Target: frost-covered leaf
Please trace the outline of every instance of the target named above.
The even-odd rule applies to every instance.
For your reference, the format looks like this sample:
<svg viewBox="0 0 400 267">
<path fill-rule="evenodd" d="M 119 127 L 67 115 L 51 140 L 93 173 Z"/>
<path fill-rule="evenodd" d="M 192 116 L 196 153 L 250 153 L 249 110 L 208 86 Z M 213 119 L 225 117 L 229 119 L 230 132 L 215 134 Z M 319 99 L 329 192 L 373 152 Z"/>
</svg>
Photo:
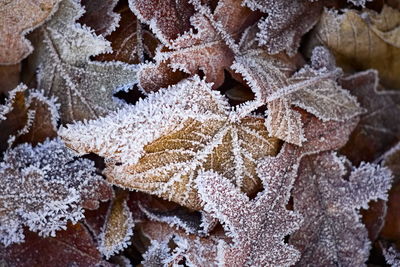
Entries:
<svg viewBox="0 0 400 267">
<path fill-rule="evenodd" d="M 141 225 L 140 229 L 144 235 L 151 241 L 151 245 L 145 255 L 151 255 L 154 259 L 156 255 L 156 251 L 162 252 L 162 256 L 158 260 L 169 266 L 174 264 L 178 264 L 183 261 L 189 266 L 216 266 L 218 247 L 218 241 L 223 240 L 227 241 L 230 239 L 223 234 L 222 231 L 214 232 L 212 236 L 206 237 L 199 237 L 195 235 L 189 235 L 183 231 L 175 229 L 164 223 L 154 222 L 149 222 Z M 176 249 L 173 249 L 167 244 L 172 242 Z"/>
<path fill-rule="evenodd" d="M 68 221 L 76 222 L 83 218 L 83 207 L 95 208 L 92 203 L 101 200 L 107 200 L 110 196 L 111 191 L 102 178 L 95 173 L 95 169 L 92 162 L 86 159 L 74 159 L 75 155 L 58 140 L 51 140 L 33 148 L 28 144 L 23 144 L 5 152 L 4 161 L 0 163 L 0 187 L 2 194 L 0 200 L 0 223 L 1 242 L 6 245 L 22 242 L 25 238 L 21 227 L 26 226 L 32 231 L 38 232 L 42 236 L 54 236 L 56 230 L 65 229 Z"/>
<path fill-rule="evenodd" d="M 186 32 L 170 42 L 165 42 L 166 47 L 159 47 L 155 56 L 156 64 L 151 69 L 145 68 L 138 73 L 141 87 L 146 91 L 154 91 L 159 88 L 165 86 L 166 82 L 161 79 L 163 86 L 151 84 L 153 80 L 160 80 L 159 76 L 164 77 L 171 75 L 171 70 L 175 71 L 178 70 L 192 75 L 198 73 L 200 69 L 205 75 L 207 82 L 214 82 L 213 88 L 219 87 L 224 82 L 224 70 L 229 68 L 232 63 L 234 53 L 237 49 L 235 42 L 246 27 L 250 25 L 255 21 L 249 9 L 241 5 L 240 0 L 220 0 L 213 13 L 207 5 L 201 5 L 200 1 L 193 1 L 197 12 L 190 18 L 191 24 L 196 31 L 191 30 Z M 154 71 L 154 67 L 162 63 L 168 64 L 168 68 L 162 68 L 158 72 Z M 159 1 L 162 2 L 171 2 L 169 1 Z M 142 17 L 138 15 L 139 20 Z"/>
<path fill-rule="evenodd" d="M 383 248 L 383 253 L 386 263 L 393 267 L 397 267 L 400 266 L 400 252 L 396 249 L 397 248 L 393 245 L 387 248 Z"/>
<path fill-rule="evenodd" d="M 31 266 L 69 266 L 73 265 L 78 266 L 100 266 L 109 267 L 113 265 L 103 260 L 90 233 L 83 224 L 78 223 L 74 225 L 69 224 L 66 230 L 58 232 L 56 237 L 51 237 L 43 238 L 32 232 L 26 232 L 26 242 L 22 244 L 15 244 L 4 249 L 0 243 L 0 262 L 6 266 L 30 267 Z"/>
<path fill-rule="evenodd" d="M 348 91 L 341 88 L 335 80 L 338 75 L 339 70 L 334 67 L 327 57 L 329 57 L 329 53 L 320 46 L 314 50 L 313 58 L 319 60 L 312 60 L 312 66 L 307 65 L 292 75 L 289 74 L 294 67 L 293 64 L 284 62 L 270 56 L 261 50 L 251 50 L 247 51 L 242 55 L 235 57 L 235 62 L 232 66 L 233 69 L 243 75 L 248 84 L 255 93 L 255 102 L 259 101 L 258 106 L 266 102 L 268 106 L 266 125 L 270 135 L 300 146 L 305 141 L 300 114 L 292 108 L 292 105 L 299 107 L 313 114 L 323 121 L 345 121 L 360 114 L 362 110 L 354 97 L 352 97 Z"/>
<path fill-rule="evenodd" d="M 334 53 L 339 66 L 343 67 L 346 71 L 359 70 L 365 70 L 371 68 L 378 70 L 384 86 L 391 89 L 396 89 L 400 88 L 400 40 L 399 36 L 400 32 L 400 11 L 385 5 L 380 13 L 367 9 L 360 11 L 349 9 L 340 14 L 332 10 L 325 10 L 320 21 L 316 27 L 313 37 L 318 39 Z"/>
<path fill-rule="evenodd" d="M 50 21 L 46 22 L 38 31 L 37 49 L 32 59 L 38 68 L 38 89 L 45 91 L 46 95 L 56 95 L 61 104 L 61 119 L 63 123 L 85 119 L 95 118 L 106 114 L 119 106 L 117 102 L 113 101 L 113 93 L 120 89 L 129 89 L 136 81 L 136 66 L 118 62 L 107 62 L 103 63 L 91 61 L 88 57 L 111 51 L 110 45 L 103 37 L 97 36 L 88 28 L 75 22 L 85 12 L 75 0 L 65 0 L 60 3 L 59 8 Z"/>
<path fill-rule="evenodd" d="M 229 236 L 233 237 L 233 243 L 229 244 L 223 241 L 219 243 L 218 262 L 224 266 L 290 266 L 296 262 L 300 255 L 294 248 L 284 243 L 284 237 L 290 234 L 299 227 L 301 220 L 299 214 L 290 211 L 285 208 L 291 188 L 290 179 L 263 179 L 265 190 L 257 195 L 255 199 L 251 200 L 236 188 L 225 178 L 214 172 L 210 171 L 201 173 L 197 181 L 198 189 L 202 199 L 205 203 L 205 210 L 214 213 L 217 218 L 222 222 L 229 232 Z M 265 174 L 261 171 L 260 176 Z"/>
<path fill-rule="evenodd" d="M 81 4 L 85 9 L 85 13 L 79 20 L 79 22 L 86 25 L 93 29 L 97 35 L 101 35 L 106 36 L 110 34 L 118 27 L 120 20 L 120 14 L 113 12 L 113 10 L 117 4 L 119 0 L 103 0 L 99 1 L 93 0 L 81 0 Z"/>
<path fill-rule="evenodd" d="M 101 54 L 95 57 L 94 59 L 100 61 L 121 61 L 130 64 L 134 64 L 143 63 L 145 59 L 145 56 L 152 58 L 154 55 L 156 48 L 159 44 L 159 42 L 153 35 L 153 34 L 143 27 L 134 14 L 132 13 L 127 5 L 122 5 L 115 10 L 121 17 L 118 28 L 110 35 L 105 38 L 111 42 L 113 52 Z"/>
<path fill-rule="evenodd" d="M 187 0 L 180 1 L 166 0 L 129 0 L 129 5 L 133 13 L 144 23 L 148 24 L 159 40 L 160 40 L 165 44 L 169 44 L 171 39 L 173 40 L 187 31 L 191 28 L 190 18 L 195 12 L 193 5 Z"/>
<path fill-rule="evenodd" d="M 350 162 L 332 152 L 325 152 L 320 154 L 303 158 L 300 165 L 298 175 L 293 191 L 294 210 L 302 214 L 304 218 L 304 222 L 298 231 L 291 236 L 290 241 L 302 253 L 298 266 L 314 265 L 323 266 L 362 266 L 368 258 L 370 245 L 366 228 L 360 221 L 359 208 L 368 208 L 368 201 L 387 198 L 387 193 L 391 186 L 392 177 L 388 169 L 373 164 L 363 163 L 357 168 L 352 167 Z"/>
<path fill-rule="evenodd" d="M 200 209 L 201 205 L 194 184 L 198 171 L 202 169 L 219 172 L 247 193 L 255 192 L 260 186 L 260 181 L 255 171 L 257 160 L 266 156 L 276 154 L 279 140 L 269 137 L 262 118 L 237 112 L 230 108 L 226 99 L 217 92 L 211 91 L 211 86 L 196 76 L 167 89 L 163 89 L 132 106 L 128 107 L 106 117 L 85 123 L 80 122 L 61 129 L 60 134 L 68 146 L 82 154 L 92 152 L 106 158 L 108 164 L 104 172 L 110 182 L 119 186 L 150 193 L 194 209 Z"/>
<path fill-rule="evenodd" d="M 5 0 L 0 2 L 0 65 L 6 64 L 9 65 L 18 63 L 32 52 L 33 48 L 30 42 L 24 38 L 25 34 L 42 24 L 54 11 L 57 7 L 57 5 L 60 0 L 39 0 L 35 1 L 27 0 L 15 0 L 11 1 Z"/>
<path fill-rule="evenodd" d="M 131 213 L 127 205 L 128 194 L 127 192 L 119 191 L 110 206 L 105 221 L 99 240 L 99 250 L 107 259 L 111 256 L 119 252 L 125 248 L 130 244 L 130 240 L 133 235 L 133 231 L 134 223 Z"/>
<path fill-rule="evenodd" d="M 257 39 L 260 45 L 265 45 L 269 54 L 276 54 L 285 51 L 290 55 L 294 55 L 299 47 L 302 36 L 310 30 L 317 23 L 322 12 L 322 1 L 296 0 L 243 0 L 243 4 L 244 4 L 253 10 L 258 10 L 269 15 L 257 24 L 260 30 L 257 35 Z"/>
<path fill-rule="evenodd" d="M 400 93 L 393 91 L 385 91 L 378 87 L 379 83 L 378 73 L 372 69 L 367 71 L 358 73 L 342 79 L 341 85 L 350 91 L 352 95 L 356 96 L 361 106 L 367 110 L 366 113 L 361 115 L 361 119 L 359 124 L 351 136 L 349 142 L 340 152 L 345 155 L 355 164 L 359 164 L 362 161 L 372 161 L 376 159 L 388 150 L 400 140 Z"/>
</svg>

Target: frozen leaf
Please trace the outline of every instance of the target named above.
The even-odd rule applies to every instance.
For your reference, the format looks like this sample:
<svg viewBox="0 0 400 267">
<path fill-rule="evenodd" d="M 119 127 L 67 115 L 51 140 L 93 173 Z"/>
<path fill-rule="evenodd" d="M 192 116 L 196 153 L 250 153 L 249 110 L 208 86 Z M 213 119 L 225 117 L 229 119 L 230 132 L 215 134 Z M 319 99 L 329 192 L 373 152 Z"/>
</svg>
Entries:
<svg viewBox="0 0 400 267">
<path fill-rule="evenodd" d="M 399 36 L 400 30 L 400 11 L 385 5 L 380 13 L 367 9 L 361 12 L 351 9 L 345 10 L 343 15 L 331 10 L 325 10 L 320 21 L 315 30 L 314 35 L 318 39 L 334 53 L 339 66 L 343 67 L 346 71 L 357 70 L 365 70 L 371 68 L 378 70 L 384 87 L 395 89 L 400 88 L 400 40 Z"/>
<path fill-rule="evenodd" d="M 129 209 L 127 205 L 128 193 L 123 191 L 118 191 L 116 197 L 113 201 L 109 208 L 102 231 L 99 238 L 100 242 L 99 246 L 99 250 L 107 259 L 111 256 L 121 251 L 130 245 L 130 241 L 133 234 L 134 220 L 133 222 L 132 214 Z"/>
<path fill-rule="evenodd" d="M 226 99 L 217 92 L 211 91 L 211 86 L 196 76 L 167 89 L 163 89 L 138 102 L 135 106 L 128 107 L 106 117 L 85 123 L 80 122 L 61 129 L 59 133 L 68 146 L 82 154 L 92 152 L 106 158 L 108 165 L 104 172 L 110 182 L 119 186 L 150 193 L 194 209 L 200 209 L 201 207 L 194 184 L 198 171 L 202 169 L 208 170 L 212 169 L 222 174 L 247 193 L 253 193 L 259 188 L 260 182 L 255 170 L 257 160 L 266 156 L 276 154 L 279 140 L 269 137 L 262 118 L 255 116 L 243 114 L 230 108 Z"/>
<path fill-rule="evenodd" d="M 235 57 L 235 63 L 231 66 L 234 70 L 243 75 L 248 84 L 255 94 L 255 105 L 261 105 L 266 102 L 268 108 L 267 115 L 266 126 L 271 136 L 277 137 L 287 142 L 300 145 L 305 141 L 300 114 L 292 108 L 292 105 L 299 107 L 309 112 L 324 121 L 345 121 L 360 114 L 362 110 L 354 97 L 352 97 L 348 91 L 341 88 L 335 80 L 338 75 L 339 70 L 335 68 L 329 60 L 326 60 L 325 64 L 319 65 L 322 58 L 329 56 L 323 48 L 315 48 L 313 58 L 319 58 L 320 61 L 312 61 L 313 65 L 307 65 L 292 75 L 290 75 L 294 65 L 270 56 L 261 50 L 252 50 L 246 51 L 243 55 Z"/>
<path fill-rule="evenodd" d="M 113 10 L 117 4 L 119 0 L 103 0 L 99 1 L 93 0 L 81 0 L 81 3 L 84 7 L 86 11 L 84 15 L 79 19 L 79 22 L 88 26 L 93 29 L 97 35 L 101 35 L 106 36 L 110 34 L 118 27 L 120 19 L 120 14 L 113 12 Z"/>
<path fill-rule="evenodd" d="M 355 164 L 359 164 L 362 161 L 372 161 L 376 159 L 384 153 L 400 140 L 400 93 L 392 91 L 386 91 L 378 89 L 379 81 L 377 72 L 373 70 L 368 70 L 342 79 L 341 85 L 350 91 L 352 95 L 356 96 L 362 107 L 366 108 L 367 112 L 361 116 L 360 123 L 352 134 L 348 143 L 340 152 L 345 155 Z"/>
<path fill-rule="evenodd" d="M 178 70 L 186 73 L 192 75 L 197 73 L 201 70 L 205 75 L 207 82 L 214 82 L 213 88 L 217 88 L 222 85 L 224 78 L 224 70 L 229 68 L 232 63 L 234 53 L 238 51 L 234 40 L 238 40 L 245 28 L 254 22 L 254 16 L 250 16 L 251 12 L 248 8 L 241 6 L 241 2 L 237 0 L 221 0 L 218 4 L 213 13 L 206 5 L 201 5 L 200 1 L 193 1 L 197 12 L 189 19 L 195 31 L 191 30 L 186 32 L 175 39 L 165 43 L 167 47 L 159 47 L 155 56 L 156 66 L 165 63 L 174 71 Z M 151 81 L 156 79 L 152 78 L 158 74 L 150 69 L 150 74 L 145 67 L 138 74 L 141 86 L 146 91 L 153 91 L 157 86 L 152 86 L 146 89 L 145 84 L 151 85 Z M 171 71 L 163 67 L 161 75 L 166 76 L 170 75 Z M 166 85 L 164 81 L 161 85 Z"/>
<path fill-rule="evenodd" d="M 300 255 L 294 248 L 284 243 L 284 237 L 290 234 L 299 227 L 301 220 L 299 214 L 290 211 L 285 208 L 291 188 L 290 179 L 263 179 L 265 190 L 257 195 L 255 199 L 251 200 L 236 188 L 226 179 L 217 173 L 211 171 L 201 173 L 197 181 L 198 189 L 202 199 L 205 203 L 205 210 L 214 213 L 217 218 L 224 224 L 233 240 L 233 244 L 228 244 L 222 241 L 219 244 L 219 264 L 226 266 L 289 266 L 295 263 Z M 266 174 L 260 168 L 260 176 Z"/>
<path fill-rule="evenodd" d="M 33 148 L 27 144 L 23 144 L 5 152 L 4 161 L 0 163 L 0 188 L 2 193 L 0 206 L 1 222 L 0 230 L 1 242 L 6 245 L 22 242 L 24 238 L 22 227 L 27 226 L 32 231 L 38 232 L 42 236 L 54 236 L 56 230 L 65 229 L 68 221 L 76 222 L 83 218 L 83 208 L 87 201 L 107 200 L 110 196 L 110 190 L 101 177 L 95 174 L 95 169 L 92 162 L 86 159 L 74 159 L 75 155 L 58 140 L 51 140 Z"/>
<path fill-rule="evenodd" d="M 151 241 L 151 244 L 146 252 L 142 255 L 143 259 L 141 263 L 142 266 L 154 267 L 163 266 L 169 266 L 165 263 L 172 261 L 170 259 L 172 256 L 170 252 L 170 249 L 167 242 L 160 242 L 153 240 L 155 241 Z"/>
<path fill-rule="evenodd" d="M 152 33 L 145 29 L 130 10 L 127 5 L 123 5 L 116 10 L 121 17 L 118 28 L 106 38 L 111 44 L 113 52 L 101 54 L 95 57 L 94 59 L 100 61 L 120 61 L 131 64 L 143 63 L 145 59 L 145 56 L 152 58 L 154 56 L 155 50 L 159 43 L 153 35 Z"/>
<path fill-rule="evenodd" d="M 26 33 L 33 30 L 41 24 L 53 13 L 57 6 L 59 0 L 38 0 L 34 1 L 26 0 L 19 0 L 9 1 L 5 0 L 0 2 L 0 65 L 6 64 L 7 65 L 16 64 L 26 57 L 32 52 L 33 48 L 30 42 L 24 37 Z"/>
<path fill-rule="evenodd" d="M 304 222 L 298 231 L 291 236 L 290 241 L 302 254 L 298 266 L 312 265 L 335 266 L 363 266 L 368 257 L 370 245 L 366 228 L 360 221 L 359 208 L 368 208 L 368 201 L 387 198 L 387 192 L 390 188 L 392 178 L 389 170 L 374 164 L 363 163 L 357 168 L 351 167 L 350 162 L 332 152 L 325 152 L 320 154 L 303 158 L 300 165 L 297 179 L 294 185 L 293 193 L 294 209 L 304 216 Z"/>
<path fill-rule="evenodd" d="M 195 12 L 193 5 L 187 0 L 180 1 L 166 0 L 129 0 L 129 5 L 134 14 L 144 23 L 148 24 L 159 40 L 166 44 L 169 44 L 171 40 L 176 38 L 187 31 L 191 28 L 190 18 Z"/>
<path fill-rule="evenodd" d="M 189 266 L 216 266 L 218 243 L 221 239 L 226 241 L 230 240 L 220 231 L 213 233 L 213 235 L 206 238 L 188 234 L 181 230 L 174 229 L 166 224 L 157 222 L 147 222 L 149 223 L 142 224 L 140 228 L 144 235 L 151 240 L 151 245 L 146 254 L 151 255 L 151 251 L 157 246 L 159 247 L 158 252 L 162 247 L 163 255 L 160 259 L 165 265 L 170 264 L 178 264 L 183 261 Z M 167 244 L 172 242 L 176 249 L 171 249 L 171 246 L 167 246 Z"/>
<path fill-rule="evenodd" d="M 88 28 L 75 22 L 84 12 L 80 5 L 74 0 L 66 0 L 61 2 L 59 8 L 50 21 L 46 22 L 39 30 L 37 48 L 33 58 L 38 68 L 38 89 L 45 91 L 46 95 L 56 95 L 61 104 L 61 121 L 64 123 L 78 120 L 94 118 L 104 115 L 117 108 L 119 103 L 113 101 L 113 93 L 121 89 L 129 89 L 136 81 L 136 66 L 118 62 L 108 62 L 102 63 L 89 60 L 89 56 L 94 56 L 106 52 L 111 52 L 109 44 L 103 37 L 97 36 Z"/>
<path fill-rule="evenodd" d="M 28 267 L 33 266 L 101 266 L 108 267 L 113 265 L 103 260 L 100 253 L 96 250 L 96 245 L 89 232 L 82 223 L 78 223 L 74 225 L 69 224 L 67 230 L 58 232 L 56 237 L 41 238 L 36 233 L 26 232 L 26 242 L 22 244 L 15 244 L 9 247 L 5 248 L 0 245 L 0 262 L 6 266 Z"/>
<path fill-rule="evenodd" d="M 257 34 L 257 39 L 260 45 L 265 45 L 269 54 L 276 54 L 283 51 L 292 56 L 297 52 L 302 36 L 310 30 L 317 23 L 322 12 L 322 1 L 292 0 L 243 0 L 244 4 L 253 10 L 258 10 L 269 15 L 267 17 L 259 22 L 258 26 L 260 30 Z"/>
</svg>

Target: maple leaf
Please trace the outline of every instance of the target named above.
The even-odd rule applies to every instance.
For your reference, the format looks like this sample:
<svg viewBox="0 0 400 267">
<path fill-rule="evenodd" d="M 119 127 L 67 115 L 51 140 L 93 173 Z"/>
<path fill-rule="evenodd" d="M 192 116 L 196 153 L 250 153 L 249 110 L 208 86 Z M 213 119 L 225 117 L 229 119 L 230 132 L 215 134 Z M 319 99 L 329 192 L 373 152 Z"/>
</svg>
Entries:
<svg viewBox="0 0 400 267">
<path fill-rule="evenodd" d="M 219 87 L 224 82 L 224 70 L 229 68 L 232 63 L 234 53 L 237 49 L 235 42 L 246 27 L 252 24 L 257 16 L 250 16 L 251 12 L 248 8 L 241 6 L 240 1 L 234 0 L 224 0 L 219 2 L 213 13 L 207 6 L 201 4 L 200 1 L 192 1 L 197 12 L 190 17 L 190 21 L 196 32 L 192 30 L 187 31 L 173 40 L 160 39 L 167 46 L 157 48 L 155 57 L 156 63 L 151 63 L 138 72 L 139 85 L 147 92 L 154 91 L 161 87 L 168 85 L 168 81 L 163 80 L 171 76 L 174 71 L 178 70 L 191 75 L 197 74 L 199 70 L 204 72 L 207 82 L 214 82 L 213 88 Z M 159 80 L 160 84 L 156 85 L 152 84 L 153 80 Z M 142 18 L 141 14 L 137 14 L 138 18 Z M 167 64 L 167 69 L 162 63 Z M 161 65 L 161 69 L 157 67 Z"/>
<path fill-rule="evenodd" d="M 334 53 L 339 66 L 343 67 L 345 71 L 359 70 L 363 70 L 371 68 L 378 70 L 384 86 L 390 88 L 400 88 L 400 39 L 398 38 L 400 18 L 400 12 L 384 4 L 381 14 L 367 8 L 361 12 L 350 9 L 346 10 L 342 15 L 333 10 L 325 10 L 320 21 L 316 27 L 313 36 L 319 40 Z"/>
<path fill-rule="evenodd" d="M 7 64 L 7 65 L 16 64 L 29 55 L 33 49 L 31 44 L 24 36 L 25 34 L 41 25 L 54 11 L 57 7 L 59 0 L 40 0 L 36 1 L 22 0 L 17 0 L 15 1 L 1 1 L 0 6 L 0 65 Z"/>
<path fill-rule="evenodd" d="M 269 54 L 276 54 L 283 51 L 292 56 L 296 53 L 299 47 L 302 36 L 313 28 L 313 26 L 317 23 L 322 12 L 322 1 L 311 1 L 303 0 L 299 1 L 285 0 L 243 0 L 243 4 L 253 10 L 258 10 L 269 15 L 258 23 L 259 31 L 257 34 L 257 40 L 261 46 L 265 46 Z"/>
<path fill-rule="evenodd" d="M 94 1 L 86 0 L 82 0 L 81 3 L 84 7 L 86 11 L 84 15 L 79 19 L 79 23 L 85 24 L 94 30 L 97 35 L 101 35 L 106 36 L 111 34 L 118 26 L 121 18 L 119 14 L 112 11 L 117 6 L 118 0 Z"/>
<path fill-rule="evenodd" d="M 354 164 L 358 164 L 362 161 L 373 161 L 388 150 L 392 146 L 400 140 L 400 93 L 393 91 L 386 91 L 379 87 L 379 82 L 378 73 L 372 69 L 367 71 L 362 72 L 346 77 L 341 80 L 341 85 L 352 93 L 357 98 L 360 103 L 367 111 L 361 115 L 359 124 L 352 134 L 348 143 L 340 152 L 350 159 Z"/>
<path fill-rule="evenodd" d="M 42 236 L 54 236 L 56 231 L 65 228 L 68 221 L 76 222 L 83 217 L 83 207 L 94 208 L 93 201 L 108 200 L 111 192 L 109 187 L 101 177 L 95 174 L 95 169 L 91 161 L 84 159 L 74 160 L 75 155 L 64 146 L 58 139 L 47 141 L 33 148 L 28 144 L 23 144 L 5 152 L 4 161 L 0 163 L 1 192 L 3 192 L 0 205 L 1 223 L 0 230 L 1 242 L 6 245 L 22 242 L 24 238 L 22 231 L 23 225 L 28 226 L 31 231 L 36 231 Z"/>
<path fill-rule="evenodd" d="M 107 159 L 108 164 L 104 172 L 110 182 L 119 186 L 150 193 L 194 209 L 200 209 L 201 207 L 194 184 L 199 169 L 214 170 L 219 172 L 232 181 L 245 192 L 251 193 L 258 189 L 260 182 L 255 172 L 256 161 L 268 155 L 273 155 L 277 152 L 278 140 L 269 137 L 262 118 L 231 110 L 226 99 L 217 92 L 211 91 L 211 85 L 195 76 L 167 89 L 163 89 L 132 106 L 121 110 L 107 117 L 85 123 L 77 123 L 61 129 L 59 133 L 69 147 L 81 154 L 93 152 Z M 257 147 L 250 145 L 256 143 Z"/>
<path fill-rule="evenodd" d="M 90 233 L 83 224 L 79 223 L 73 225 L 69 224 L 66 230 L 58 232 L 57 237 L 51 237 L 43 238 L 32 232 L 26 232 L 26 242 L 22 244 L 15 244 L 6 248 L 0 244 L 0 256 L 1 262 L 7 266 L 16 266 L 20 267 L 37 266 L 67 266 L 73 264 L 80 266 L 100 266 L 109 267 L 113 265 L 102 259 L 101 255 L 96 248 L 96 244 Z"/>
<path fill-rule="evenodd" d="M 243 75 L 248 84 L 255 94 L 255 107 L 267 103 L 268 110 L 267 115 L 266 126 L 271 136 L 277 137 L 287 142 L 300 145 L 305 141 L 300 114 L 291 107 L 293 105 L 301 108 L 316 116 L 324 121 L 334 120 L 335 121 L 345 121 L 360 114 L 362 110 L 354 97 L 352 97 L 348 91 L 341 88 L 335 81 L 339 71 L 328 58 L 330 53 L 321 47 L 317 47 L 313 52 L 312 66 L 307 65 L 289 77 L 288 73 L 294 66 L 285 62 L 272 58 L 267 54 L 261 50 L 251 50 L 247 51 L 242 55 L 236 56 L 232 69 Z"/>
<path fill-rule="evenodd" d="M 294 209 L 303 215 L 305 219 L 303 225 L 291 236 L 290 241 L 302 254 L 299 265 L 350 266 L 362 266 L 368 258 L 370 244 L 365 226 L 360 222 L 359 208 L 368 208 L 368 201 L 387 198 L 387 192 L 391 186 L 392 177 L 388 169 L 373 164 L 363 163 L 357 168 L 352 168 L 350 162 L 343 157 L 339 157 L 333 152 L 325 152 L 320 154 L 303 158 L 300 164 L 298 175 L 293 191 Z M 347 174 L 348 178 L 344 179 Z"/>
<path fill-rule="evenodd" d="M 227 179 L 216 173 L 211 171 L 201 173 L 197 180 L 198 189 L 202 199 L 205 203 L 205 210 L 213 213 L 223 222 L 234 242 L 233 244 L 227 244 L 222 241 L 219 245 L 219 264 L 226 266 L 289 266 L 295 263 L 300 255 L 294 248 L 288 245 L 283 242 L 284 237 L 297 229 L 301 221 L 301 217 L 296 213 L 290 211 L 285 208 L 290 192 L 290 184 L 277 180 L 263 180 L 266 189 L 261 193 L 259 193 L 255 199 L 251 200 L 231 184 Z"/>
<path fill-rule="evenodd" d="M 130 245 L 130 240 L 133 234 L 133 230 L 134 224 L 132 214 L 129 209 L 127 205 L 128 194 L 125 192 L 118 192 L 116 197 L 113 201 L 109 208 L 102 231 L 99 238 L 100 241 L 99 250 L 107 259 L 111 256 L 117 253 Z"/>
<path fill-rule="evenodd" d="M 37 79 L 39 90 L 44 90 L 47 95 L 56 95 L 61 103 L 61 119 L 63 123 L 78 120 L 94 118 L 107 114 L 110 110 L 114 110 L 120 105 L 113 100 L 113 93 L 119 89 L 126 89 L 136 83 L 136 67 L 120 62 L 107 62 L 103 63 L 90 61 L 88 57 L 111 51 L 109 44 L 103 37 L 94 35 L 90 29 L 75 22 L 85 12 L 75 0 L 63 0 L 59 8 L 50 21 L 46 22 L 38 31 L 38 41 L 33 60 L 38 69 Z"/>
</svg>

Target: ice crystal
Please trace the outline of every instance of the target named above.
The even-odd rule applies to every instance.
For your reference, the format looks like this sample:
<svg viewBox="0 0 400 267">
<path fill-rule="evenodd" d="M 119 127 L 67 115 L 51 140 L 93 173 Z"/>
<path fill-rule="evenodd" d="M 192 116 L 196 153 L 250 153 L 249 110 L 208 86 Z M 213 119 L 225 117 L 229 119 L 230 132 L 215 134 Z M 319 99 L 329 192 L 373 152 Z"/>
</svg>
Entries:
<svg viewBox="0 0 400 267">
<path fill-rule="evenodd" d="M 84 12 L 83 8 L 74 0 L 63 0 L 60 4 L 59 9 L 50 20 L 43 25 L 38 32 L 39 38 L 35 55 L 34 62 L 38 67 L 38 90 L 44 90 L 47 95 L 56 95 L 61 103 L 61 118 L 63 122 L 93 118 L 106 114 L 111 110 L 115 110 L 119 104 L 113 100 L 113 95 L 118 89 L 132 86 L 136 81 L 136 67 L 120 62 L 107 62 L 103 63 L 91 61 L 88 57 L 111 51 L 110 45 L 103 37 L 97 36 L 88 28 L 75 22 Z"/>
<path fill-rule="evenodd" d="M 389 170 L 374 164 L 362 163 L 358 168 L 354 168 L 344 157 L 338 157 L 334 152 L 325 152 L 318 155 L 305 157 L 301 162 L 297 179 L 293 191 L 294 209 L 304 216 L 304 222 L 300 229 L 291 236 L 290 241 L 302 254 L 298 266 L 310 265 L 340 266 L 362 266 L 368 258 L 370 245 L 366 228 L 360 221 L 359 208 L 368 208 L 368 201 L 387 198 L 387 193 L 391 186 L 392 177 Z"/>
<path fill-rule="evenodd" d="M 233 182 L 245 192 L 252 192 L 261 185 L 255 170 L 257 159 L 277 153 L 278 140 L 274 138 L 269 138 L 262 118 L 244 114 L 230 109 L 226 99 L 217 92 L 211 90 L 211 86 L 196 76 L 176 85 L 153 94 L 132 107 L 128 107 L 106 117 L 85 123 L 76 123 L 60 130 L 60 134 L 68 146 L 82 154 L 92 152 L 104 157 L 109 163 L 104 172 L 110 182 L 119 186 L 151 193 L 194 209 L 200 209 L 200 203 L 194 184 L 199 169 L 212 169 L 220 173 Z M 253 146 L 256 142 L 258 147 Z"/>
<path fill-rule="evenodd" d="M 32 231 L 38 232 L 42 236 L 54 236 L 56 230 L 65 229 L 68 221 L 76 222 L 83 217 L 83 205 L 88 201 L 108 198 L 109 190 L 102 178 L 95 174 L 95 169 L 91 161 L 84 159 L 74 160 L 74 153 L 67 149 L 58 139 L 44 142 L 44 143 L 33 148 L 28 144 L 22 144 L 6 152 L 4 159 L 0 164 L 1 193 L 0 218 L 1 222 L 0 230 L 1 242 L 6 245 L 24 241 L 24 236 L 21 227 L 26 226 Z"/>
</svg>

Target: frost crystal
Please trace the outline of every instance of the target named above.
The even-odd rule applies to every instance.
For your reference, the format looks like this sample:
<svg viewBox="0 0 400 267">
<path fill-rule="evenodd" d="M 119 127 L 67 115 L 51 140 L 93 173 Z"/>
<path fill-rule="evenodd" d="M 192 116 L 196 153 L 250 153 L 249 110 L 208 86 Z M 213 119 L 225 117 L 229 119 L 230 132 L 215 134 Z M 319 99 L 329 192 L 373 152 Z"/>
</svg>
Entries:
<svg viewBox="0 0 400 267">
<path fill-rule="evenodd" d="M 56 230 L 65 229 L 68 221 L 76 222 L 84 217 L 82 206 L 86 201 L 104 197 L 97 192 L 104 184 L 103 178 L 95 174 L 95 169 L 91 161 L 84 159 L 74 160 L 75 155 L 58 140 L 51 140 L 33 148 L 27 144 L 20 145 L 6 152 L 4 159 L 0 164 L 0 190 L 2 194 L 0 200 L 0 230 L 1 242 L 6 245 L 21 242 L 25 239 L 21 228 L 26 225 L 32 231 L 38 232 L 42 236 L 54 236 Z"/>
<path fill-rule="evenodd" d="M 370 163 L 363 163 L 357 168 L 351 168 L 351 164 L 344 158 L 336 156 L 334 152 L 326 152 L 321 154 L 304 158 L 301 162 L 297 179 L 293 190 L 294 210 L 304 215 L 304 222 L 300 229 L 291 236 L 290 241 L 302 254 L 299 266 L 313 265 L 334 266 L 362 266 L 368 258 L 370 246 L 366 228 L 360 221 L 359 208 L 368 208 L 368 201 L 387 198 L 387 193 L 391 186 L 392 177 L 388 169 Z"/>
<path fill-rule="evenodd" d="M 135 106 L 128 107 L 106 117 L 85 123 L 80 122 L 61 129 L 59 133 L 68 146 L 82 154 L 93 152 L 105 157 L 108 163 L 104 173 L 110 182 L 119 186 L 151 193 L 194 209 L 201 209 L 194 182 L 200 169 L 213 169 L 232 181 L 245 192 L 251 193 L 261 185 L 255 170 L 257 160 L 265 156 L 274 155 L 277 151 L 278 139 L 269 138 L 262 118 L 244 114 L 231 110 L 226 99 L 217 92 L 211 90 L 211 86 L 196 76 L 167 89 L 163 89 L 138 102 Z"/>
<path fill-rule="evenodd" d="M 63 122 L 93 118 L 106 114 L 111 110 L 115 110 L 118 105 L 113 100 L 113 95 L 119 88 L 132 86 L 136 81 L 136 67 L 120 62 L 107 62 L 103 63 L 90 61 L 88 57 L 111 51 L 110 45 L 103 37 L 95 35 L 90 29 L 75 22 L 85 12 L 75 0 L 65 0 L 60 3 L 59 9 L 54 15 L 51 20 L 44 24 L 38 33 L 40 35 L 34 57 L 34 64 L 38 66 L 38 90 L 44 90 L 47 95 L 56 95 L 61 103 L 61 118 Z"/>
</svg>

